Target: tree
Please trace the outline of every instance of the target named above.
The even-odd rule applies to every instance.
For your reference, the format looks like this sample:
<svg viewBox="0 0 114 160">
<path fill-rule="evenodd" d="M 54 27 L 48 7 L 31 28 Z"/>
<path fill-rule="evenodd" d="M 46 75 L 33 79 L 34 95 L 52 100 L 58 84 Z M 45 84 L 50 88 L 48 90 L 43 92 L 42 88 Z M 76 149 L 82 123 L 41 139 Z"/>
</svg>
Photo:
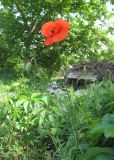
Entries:
<svg viewBox="0 0 114 160">
<path fill-rule="evenodd" d="M 91 1 L 83 0 L 57 0 L 59 1 L 53 0 L 54 1 L 48 0 L 32 0 L 34 1 L 26 0 L 19 0 L 18 3 L 14 0 L 2 0 L 1 2 L 4 7 L 0 12 L 1 26 L 4 30 L 4 32 L 1 37 L 3 38 L 5 35 L 5 43 L 8 45 L 3 47 L 4 49 L 9 48 L 7 55 L 9 55 L 12 53 L 13 56 L 19 57 L 22 59 L 30 59 L 33 57 L 35 58 L 39 66 L 45 67 L 50 75 L 54 70 L 59 69 L 61 65 L 64 65 L 73 62 L 85 60 L 96 60 L 111 57 L 113 57 L 113 53 L 114 51 L 112 42 L 107 38 L 107 34 L 110 30 L 102 30 L 98 29 L 95 25 L 96 20 L 102 20 L 102 15 L 104 18 L 108 18 L 112 15 L 107 12 L 106 4 L 107 0 L 89 0 Z M 52 46 L 46 47 L 43 44 L 43 38 L 40 33 L 41 26 L 48 21 L 57 19 L 58 16 L 65 18 L 70 22 L 71 26 L 71 30 L 68 38 L 62 42 L 59 43 Z M 108 48 L 105 50 L 101 48 L 104 45 Z"/>
</svg>

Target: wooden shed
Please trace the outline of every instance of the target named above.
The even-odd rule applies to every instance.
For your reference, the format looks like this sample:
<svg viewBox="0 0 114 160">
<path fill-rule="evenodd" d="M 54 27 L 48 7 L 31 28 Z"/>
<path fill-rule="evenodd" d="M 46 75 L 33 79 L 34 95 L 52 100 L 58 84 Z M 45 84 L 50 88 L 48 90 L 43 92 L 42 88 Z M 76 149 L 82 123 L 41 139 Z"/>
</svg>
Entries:
<svg viewBox="0 0 114 160">
<path fill-rule="evenodd" d="M 99 81 L 100 81 L 104 78 L 106 78 L 113 77 L 114 73 L 114 64 L 113 62 L 105 61 L 100 61 L 96 62 L 87 62 L 76 64 L 71 65 L 66 71 L 64 77 L 68 86 L 73 85 L 74 89 L 76 89 L 80 87 L 81 86 L 85 86 L 83 85 L 93 83 Z"/>
</svg>

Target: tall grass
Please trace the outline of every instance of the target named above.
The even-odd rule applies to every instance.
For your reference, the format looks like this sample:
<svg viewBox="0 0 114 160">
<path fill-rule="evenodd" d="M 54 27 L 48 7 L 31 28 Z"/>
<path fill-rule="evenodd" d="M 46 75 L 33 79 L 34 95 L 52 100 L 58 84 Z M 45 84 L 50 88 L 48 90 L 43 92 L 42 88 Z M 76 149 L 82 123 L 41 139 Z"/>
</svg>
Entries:
<svg viewBox="0 0 114 160">
<path fill-rule="evenodd" d="M 6 92 L 11 92 L 15 94 L 14 96 L 7 97 L 7 101 L 4 101 L 0 106 L 0 158 L 7 160 L 15 159 L 22 160 L 97 160 L 95 159 L 102 160 L 98 158 L 101 156 L 103 160 L 104 153 L 107 153 L 104 159 L 113 159 L 113 151 L 112 153 L 113 145 L 109 146 L 110 138 L 113 138 L 113 132 L 107 138 L 107 132 L 103 127 L 104 122 L 108 114 L 108 118 L 112 117 L 113 113 L 114 99 L 114 86 L 110 80 L 106 81 L 96 84 L 90 86 L 85 89 L 77 91 L 73 91 L 73 89 L 67 89 L 67 95 L 63 98 L 57 98 L 52 95 L 47 94 L 42 92 L 41 89 L 35 89 L 35 83 L 31 84 L 26 81 L 21 80 L 14 85 L 13 83 L 9 85 L 9 88 L 6 87 Z M 110 129 L 113 131 L 113 127 L 109 124 L 111 123 L 107 119 L 106 123 L 107 127 L 111 126 Z"/>
</svg>

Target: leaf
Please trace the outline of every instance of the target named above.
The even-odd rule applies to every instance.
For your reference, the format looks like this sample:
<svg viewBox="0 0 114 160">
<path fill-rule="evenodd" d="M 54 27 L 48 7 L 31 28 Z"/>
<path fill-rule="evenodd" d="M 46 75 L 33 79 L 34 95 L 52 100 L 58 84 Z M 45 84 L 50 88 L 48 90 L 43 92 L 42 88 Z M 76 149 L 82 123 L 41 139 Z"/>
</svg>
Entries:
<svg viewBox="0 0 114 160">
<path fill-rule="evenodd" d="M 56 128 L 51 128 L 51 132 L 53 136 L 54 135 L 57 133 L 58 129 Z"/>
<path fill-rule="evenodd" d="M 49 102 L 48 104 L 49 100 L 47 96 L 43 96 L 40 100 L 47 105 L 49 105 Z"/>
<path fill-rule="evenodd" d="M 31 98 L 31 100 L 38 103 L 43 104 L 47 106 L 49 105 L 51 100 L 50 96 L 46 94 L 32 93 Z"/>
<path fill-rule="evenodd" d="M 40 102 L 41 100 L 42 104 L 47 105 L 45 106 L 51 105 L 52 101 L 51 97 L 48 95 L 43 95 L 41 99 L 40 97 Z"/>
<path fill-rule="evenodd" d="M 27 99 L 20 99 L 16 102 L 16 106 L 19 106 L 23 104 L 26 100 Z"/>
<path fill-rule="evenodd" d="M 104 134 L 107 138 L 112 137 L 114 137 L 114 114 L 106 114 L 106 115 L 102 117 L 101 122 L 101 123 L 97 125 L 98 126 L 94 128 L 92 132 L 95 133 L 104 133 Z"/>
<path fill-rule="evenodd" d="M 113 111 L 114 109 L 114 102 L 109 102 L 104 109 L 105 109 L 105 113 L 108 113 Z"/>
<path fill-rule="evenodd" d="M 25 101 L 23 105 L 24 109 L 27 114 L 28 111 L 28 107 L 30 103 L 29 101 Z"/>
<path fill-rule="evenodd" d="M 41 127 L 44 121 L 46 113 L 46 111 L 47 110 L 43 109 L 40 114 L 39 124 L 40 126 Z"/>
<path fill-rule="evenodd" d="M 87 160 L 113 160 L 114 155 L 113 148 L 105 147 L 106 148 L 96 147 L 92 147 L 90 148 L 89 148 L 86 154 L 86 156 Z M 103 158 L 105 159 L 102 159 Z"/>
<path fill-rule="evenodd" d="M 87 150 L 88 149 L 90 145 L 88 144 L 79 144 L 79 149 L 82 150 Z"/>
<path fill-rule="evenodd" d="M 24 94 L 21 94 L 19 97 L 19 98 L 27 100 L 28 98 L 28 96 Z"/>
<path fill-rule="evenodd" d="M 40 97 L 41 99 L 41 94 L 39 93 L 32 93 L 31 95 L 31 99 L 34 98 Z"/>
<path fill-rule="evenodd" d="M 97 160 L 114 160 L 114 158 L 112 156 L 106 155 L 99 155 L 94 159 Z"/>
</svg>

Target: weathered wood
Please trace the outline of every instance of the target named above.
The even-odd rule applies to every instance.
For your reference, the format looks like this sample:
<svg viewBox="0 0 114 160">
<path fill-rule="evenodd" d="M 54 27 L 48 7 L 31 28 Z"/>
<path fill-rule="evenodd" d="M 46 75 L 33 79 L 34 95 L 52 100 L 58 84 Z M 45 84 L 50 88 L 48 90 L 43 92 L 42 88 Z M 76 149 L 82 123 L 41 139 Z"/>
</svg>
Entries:
<svg viewBox="0 0 114 160">
<path fill-rule="evenodd" d="M 66 70 L 65 74 L 64 76 L 67 82 L 67 84 L 72 85 L 69 83 L 72 83 L 75 89 L 76 85 L 78 88 L 79 83 L 83 83 L 81 84 L 84 85 L 84 83 L 91 83 L 95 82 L 100 81 L 105 77 L 108 77 L 114 75 L 114 63 L 109 61 L 100 61 L 96 62 L 86 62 L 78 64 L 74 64 Z"/>
</svg>

